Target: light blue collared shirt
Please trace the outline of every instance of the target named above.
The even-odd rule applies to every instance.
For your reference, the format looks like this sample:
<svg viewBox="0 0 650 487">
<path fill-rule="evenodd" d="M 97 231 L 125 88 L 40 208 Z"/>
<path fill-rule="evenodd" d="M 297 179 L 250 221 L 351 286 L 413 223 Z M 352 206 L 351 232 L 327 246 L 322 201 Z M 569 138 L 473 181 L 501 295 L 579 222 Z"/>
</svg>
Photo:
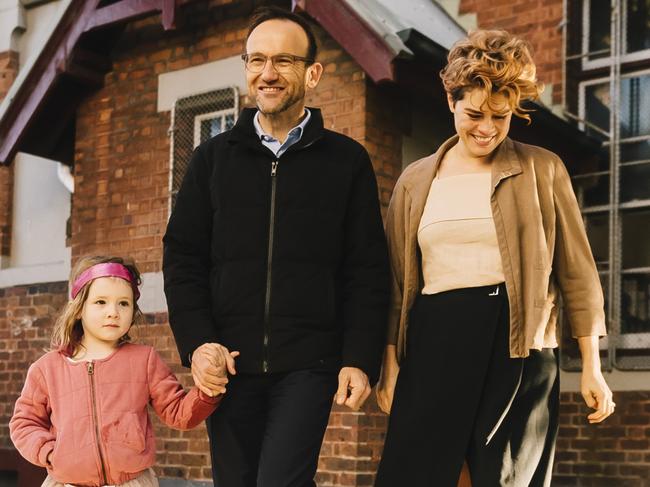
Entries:
<svg viewBox="0 0 650 487">
<path fill-rule="evenodd" d="M 311 117 L 311 113 L 309 109 L 305 108 L 306 115 L 299 125 L 291 129 L 288 133 L 286 140 L 282 143 L 272 136 L 265 133 L 259 121 L 259 110 L 254 117 L 254 126 L 257 134 L 260 138 L 262 144 L 268 148 L 278 157 L 279 157 L 290 147 L 301 139 L 304 129 Z"/>
</svg>

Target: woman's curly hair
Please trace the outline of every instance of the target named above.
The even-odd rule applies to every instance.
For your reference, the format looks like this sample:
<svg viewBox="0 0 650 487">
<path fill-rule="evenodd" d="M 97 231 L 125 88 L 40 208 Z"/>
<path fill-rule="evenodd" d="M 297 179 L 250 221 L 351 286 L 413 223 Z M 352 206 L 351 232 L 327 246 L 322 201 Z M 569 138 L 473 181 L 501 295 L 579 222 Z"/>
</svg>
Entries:
<svg viewBox="0 0 650 487">
<path fill-rule="evenodd" d="M 524 101 L 537 99 L 544 88 L 536 79 L 536 69 L 527 43 L 503 30 L 477 30 L 470 33 L 468 37 L 455 43 L 448 55 L 448 64 L 440 73 L 445 89 L 454 102 L 463 98 L 466 92 L 478 88 L 484 90 L 487 95 L 485 103 L 492 109 L 496 108 L 492 103 L 493 94 L 500 94 L 505 96 L 512 111 L 515 115 L 530 121 L 529 111 L 521 106 Z"/>
</svg>

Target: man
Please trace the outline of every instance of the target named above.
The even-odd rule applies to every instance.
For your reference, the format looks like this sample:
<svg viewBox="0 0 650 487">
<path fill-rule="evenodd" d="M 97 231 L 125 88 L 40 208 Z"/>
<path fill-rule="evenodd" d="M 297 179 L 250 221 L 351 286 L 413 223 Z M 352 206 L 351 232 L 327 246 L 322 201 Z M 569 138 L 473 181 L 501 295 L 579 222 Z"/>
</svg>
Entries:
<svg viewBox="0 0 650 487">
<path fill-rule="evenodd" d="M 316 88 L 324 69 L 316 61 L 316 41 L 308 23 L 297 15 L 271 6 L 257 11 L 250 28 L 243 57 L 250 96 L 258 108 L 244 110 L 234 128 L 200 145 L 194 153 L 164 237 L 164 274 L 170 321 L 184 366 L 191 366 L 196 385 L 209 394 L 223 391 L 216 378 L 225 366 L 230 374 L 227 392 L 217 412 L 208 420 L 215 485 L 222 487 L 311 487 L 332 400 L 356 410 L 363 404 L 377 378 L 384 335 L 388 297 L 388 262 L 374 174 L 368 155 L 362 146 L 349 138 L 324 129 L 319 109 L 305 107 L 305 91 Z"/>
</svg>

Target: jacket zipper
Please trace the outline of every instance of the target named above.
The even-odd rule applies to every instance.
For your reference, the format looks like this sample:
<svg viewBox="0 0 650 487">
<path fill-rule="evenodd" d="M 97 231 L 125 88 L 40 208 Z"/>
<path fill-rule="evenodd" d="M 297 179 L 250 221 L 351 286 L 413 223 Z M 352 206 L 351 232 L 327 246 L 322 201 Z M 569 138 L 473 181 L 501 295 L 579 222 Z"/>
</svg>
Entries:
<svg viewBox="0 0 650 487">
<path fill-rule="evenodd" d="M 100 436 L 98 424 L 96 400 L 95 394 L 94 373 L 94 362 L 87 362 L 87 371 L 89 376 L 91 389 L 91 398 L 92 404 L 93 420 L 95 428 L 97 450 L 99 455 L 103 480 L 103 486 L 108 484 L 104 460 L 99 440 Z"/>
<path fill-rule="evenodd" d="M 270 324 L 270 303 L 272 279 L 272 263 L 275 217 L 275 208 L 277 177 L 276 178 L 279 161 L 276 160 L 271 163 L 271 185 L 270 208 L 270 218 L 267 257 L 267 274 L 265 300 L 264 323 L 263 354 L 262 369 L 263 373 L 267 373 L 269 369 L 269 346 Z"/>
<path fill-rule="evenodd" d="M 263 373 L 268 373 L 269 367 L 270 317 L 270 310 L 272 283 L 272 263 L 274 234 L 276 193 L 277 177 L 277 171 L 279 163 L 279 158 L 271 162 L 271 185 L 270 208 L 270 217 L 267 256 L 267 274 L 265 298 L 264 323 L 263 352 L 262 369 Z M 314 144 L 316 140 L 312 140 L 299 149 L 306 148 Z M 291 150 L 294 146 L 290 146 L 287 151 Z"/>
</svg>

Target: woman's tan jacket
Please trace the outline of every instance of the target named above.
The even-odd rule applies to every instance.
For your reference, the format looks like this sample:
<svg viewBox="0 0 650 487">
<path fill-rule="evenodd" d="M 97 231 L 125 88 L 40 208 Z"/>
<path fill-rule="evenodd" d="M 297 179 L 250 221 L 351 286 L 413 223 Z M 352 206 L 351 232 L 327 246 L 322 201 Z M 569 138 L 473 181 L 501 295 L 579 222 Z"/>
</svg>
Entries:
<svg viewBox="0 0 650 487">
<path fill-rule="evenodd" d="M 527 357 L 530 350 L 557 346 L 556 329 L 558 313 L 558 288 L 562 295 L 564 307 L 574 336 L 606 335 L 603 293 L 579 209 L 566 168 L 558 156 L 542 148 L 517 142 L 506 138 L 496 150 L 492 164 L 492 182 L 491 205 L 509 300 L 510 318 L 510 357 Z M 409 311 L 416 297 L 423 287 L 421 265 L 417 240 L 417 231 L 431 184 L 443 156 L 459 140 L 457 135 L 448 140 L 433 154 L 409 165 L 398 180 L 389 205 L 386 226 L 392 273 L 392 293 L 387 342 L 396 346 L 398 363 L 405 354 Z M 431 326 L 446 326 L 445 322 Z"/>
</svg>

